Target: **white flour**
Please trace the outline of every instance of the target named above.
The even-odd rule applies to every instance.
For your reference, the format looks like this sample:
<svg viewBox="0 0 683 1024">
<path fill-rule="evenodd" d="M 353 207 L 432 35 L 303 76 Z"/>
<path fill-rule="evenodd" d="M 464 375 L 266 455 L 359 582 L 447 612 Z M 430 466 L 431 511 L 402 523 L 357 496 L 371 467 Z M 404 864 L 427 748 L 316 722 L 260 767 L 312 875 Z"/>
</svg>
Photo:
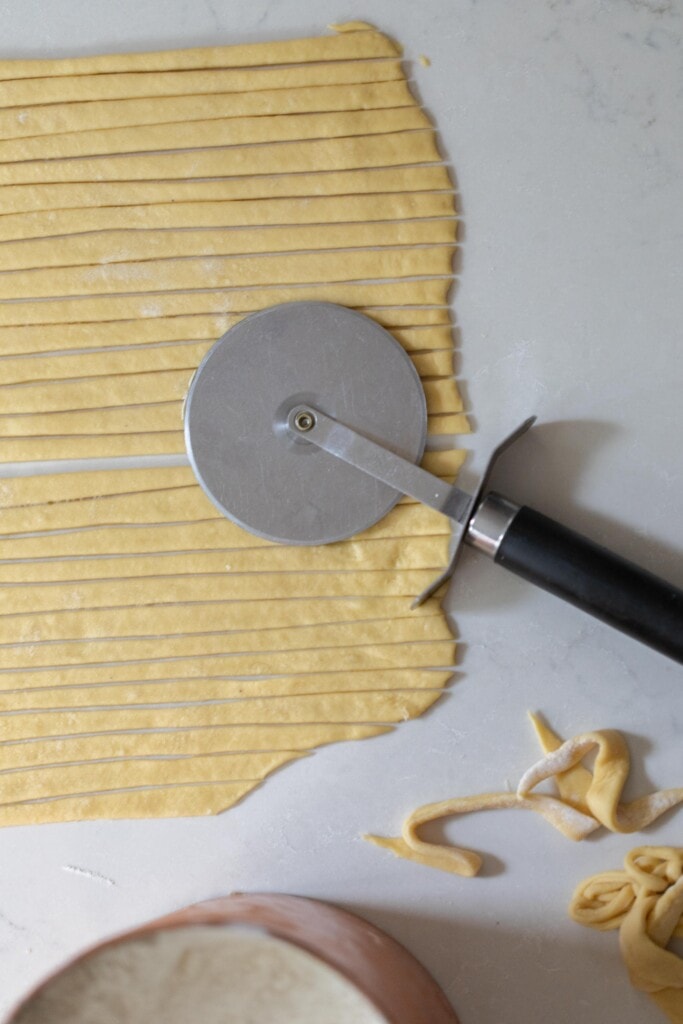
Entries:
<svg viewBox="0 0 683 1024">
<path fill-rule="evenodd" d="M 51 982 L 16 1018 L 16 1024 L 235 1024 L 386 1024 L 386 1019 L 338 973 L 301 949 L 257 931 L 241 928 L 198 926 L 168 931 L 116 945 L 91 956 Z"/>
</svg>

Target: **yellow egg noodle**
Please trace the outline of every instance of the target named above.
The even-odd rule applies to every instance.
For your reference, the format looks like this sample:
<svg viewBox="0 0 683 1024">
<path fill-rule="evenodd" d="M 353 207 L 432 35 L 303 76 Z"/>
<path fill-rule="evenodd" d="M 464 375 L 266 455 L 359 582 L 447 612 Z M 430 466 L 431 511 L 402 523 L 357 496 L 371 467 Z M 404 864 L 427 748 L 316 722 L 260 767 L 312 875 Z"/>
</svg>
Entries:
<svg viewBox="0 0 683 1024">
<path fill-rule="evenodd" d="M 433 125 L 413 97 L 394 42 L 364 23 L 351 23 L 324 37 L 183 51 L 36 61 L 0 61 L 0 460 L 7 462 L 183 453 L 182 402 L 193 372 L 212 343 L 244 314 L 284 300 L 325 299 L 357 307 L 395 331 L 425 381 L 431 434 L 466 433 L 468 426 L 453 376 L 451 332 L 447 304 L 456 227 L 453 187 L 436 145 Z"/>
<path fill-rule="evenodd" d="M 214 813 L 231 805 L 277 768 L 327 742 L 373 736 L 425 710 L 439 698 L 450 677 L 455 645 L 437 600 L 411 612 L 410 599 L 445 564 L 449 530 L 437 514 L 406 499 L 372 529 L 346 542 L 310 549 L 274 545 L 253 537 L 218 514 L 185 467 L 157 467 L 7 478 L 0 483 L 0 821 L 4 825 L 88 818 Z M 446 476 L 458 469 L 459 452 L 429 452 L 424 464 Z"/>
<path fill-rule="evenodd" d="M 596 730 L 563 742 L 538 715 L 530 716 L 545 755 L 523 775 L 516 792 L 487 793 L 451 799 L 419 807 L 404 820 L 401 837 L 392 839 L 368 834 L 367 840 L 402 857 L 461 876 L 472 877 L 478 873 L 482 864 L 481 855 L 452 845 L 430 843 L 420 837 L 419 829 L 434 820 L 480 811 L 499 809 L 529 810 L 539 814 L 565 836 L 576 841 L 583 839 L 602 826 L 614 832 L 631 833 L 643 829 L 669 810 L 683 802 L 683 787 L 654 792 L 627 803 L 622 802 L 621 797 L 630 769 L 629 751 L 623 737 L 615 730 Z M 558 797 L 532 792 L 538 784 L 549 779 L 555 780 Z M 583 760 L 596 751 L 596 758 L 592 772 L 582 764 Z"/>
<path fill-rule="evenodd" d="M 633 986 L 649 995 L 673 1024 L 683 1024 L 683 960 L 667 947 L 673 938 L 683 938 L 683 848 L 667 846 L 643 846 L 630 851 L 624 860 L 624 871 L 609 871 L 584 880 L 574 892 L 569 908 L 569 914 L 577 923 L 599 930 L 619 929 L 620 950 Z"/>
<path fill-rule="evenodd" d="M 366 313 L 393 332 L 423 378 L 431 434 L 467 433 L 468 424 L 453 376 L 453 339 L 447 302 L 456 232 L 453 188 L 428 117 L 413 99 L 395 42 L 358 22 L 322 38 L 172 52 L 0 63 L 0 462 L 183 453 L 182 404 L 192 373 L 215 340 L 242 317 L 272 304 L 304 299 L 338 302 Z M 406 498 L 379 524 L 349 541 L 313 549 L 273 545 L 247 534 L 217 513 L 185 466 L 13 476 L 0 481 L 0 824 L 216 813 L 229 807 L 281 766 L 327 743 L 378 736 L 438 701 L 451 675 L 455 643 L 437 600 L 412 613 L 409 601 L 443 568 L 450 537 L 446 520 Z M 446 479 L 455 478 L 463 452 L 429 451 L 423 465 Z"/>
</svg>

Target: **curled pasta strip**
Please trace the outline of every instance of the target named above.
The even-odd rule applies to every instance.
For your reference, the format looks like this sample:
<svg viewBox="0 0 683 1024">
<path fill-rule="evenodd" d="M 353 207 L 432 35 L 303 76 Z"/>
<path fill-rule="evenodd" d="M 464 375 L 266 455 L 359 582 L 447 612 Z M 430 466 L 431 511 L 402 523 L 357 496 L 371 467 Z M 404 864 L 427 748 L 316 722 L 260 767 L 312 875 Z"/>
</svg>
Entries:
<svg viewBox="0 0 683 1024">
<path fill-rule="evenodd" d="M 400 838 L 365 835 L 367 840 L 404 858 L 466 877 L 475 876 L 481 868 L 482 858 L 475 852 L 451 845 L 432 843 L 421 837 L 419 830 L 429 823 L 444 818 L 477 811 L 500 809 L 530 810 L 539 814 L 566 837 L 578 842 L 602 826 L 614 832 L 626 833 L 642 829 L 683 800 L 683 787 L 654 792 L 624 805 L 620 799 L 630 768 L 628 748 L 621 734 L 614 730 L 602 730 L 584 733 L 564 743 L 538 716 L 530 715 L 545 755 L 523 775 L 516 793 L 492 793 L 456 798 L 422 806 L 405 818 Z M 613 874 L 600 877 L 591 893 L 595 903 L 595 921 L 623 920 L 635 899 Z M 651 885 L 669 886 L 670 879 L 666 872 L 675 868 L 651 869 L 650 861 L 635 860 L 631 866 L 634 876 L 641 872 Z M 555 780 L 558 797 L 531 792 L 537 785 L 549 779 Z M 597 749 L 597 755 L 592 773 L 581 761 Z"/>
<path fill-rule="evenodd" d="M 531 810 L 537 813 L 567 837 L 576 840 L 584 838 L 600 826 L 593 819 L 553 797 L 535 794 L 525 797 L 506 792 L 484 794 L 452 799 L 422 806 L 408 816 L 404 821 L 401 837 L 392 839 L 373 835 L 364 836 L 367 840 L 400 856 L 423 864 L 466 877 L 472 877 L 479 873 L 482 863 L 482 857 L 473 851 L 458 847 L 442 844 L 434 844 L 420 838 L 418 828 L 439 819 L 472 812 L 499 809 Z"/>
<path fill-rule="evenodd" d="M 630 770 L 630 760 L 627 746 L 621 734 L 614 730 L 601 730 L 582 734 L 564 743 L 554 751 L 549 753 L 526 772 L 520 781 L 517 792 L 521 798 L 541 782 L 565 772 L 580 764 L 587 755 L 597 750 L 594 770 L 583 799 L 583 809 L 592 815 L 599 823 L 613 832 L 628 833 L 642 830 L 668 810 L 683 801 L 683 787 L 659 791 L 637 799 L 627 804 L 621 803 L 620 798 Z"/>
</svg>

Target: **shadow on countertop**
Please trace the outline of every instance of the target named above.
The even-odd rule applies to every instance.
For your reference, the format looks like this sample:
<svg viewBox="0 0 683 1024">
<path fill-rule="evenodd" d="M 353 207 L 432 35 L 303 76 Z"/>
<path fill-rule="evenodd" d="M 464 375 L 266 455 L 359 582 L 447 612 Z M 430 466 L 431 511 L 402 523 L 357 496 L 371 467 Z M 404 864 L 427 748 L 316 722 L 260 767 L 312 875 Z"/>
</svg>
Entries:
<svg viewBox="0 0 683 1024">
<path fill-rule="evenodd" d="M 525 928 L 523 921 L 516 930 L 496 921 L 489 925 L 457 917 L 457 885 L 452 886 L 443 916 L 436 917 L 401 909 L 347 903 L 345 908 L 365 918 L 404 944 L 432 973 L 452 1003 L 463 1024 L 571 1024 L 581 1020 L 588 1024 L 615 1022 L 622 1024 L 658 1024 L 662 1019 L 659 1011 L 644 994 L 633 989 L 619 954 L 617 933 L 589 932 L 576 924 L 576 940 L 559 942 L 550 930 Z M 564 913 L 564 908 L 553 908 L 553 915 Z"/>
</svg>

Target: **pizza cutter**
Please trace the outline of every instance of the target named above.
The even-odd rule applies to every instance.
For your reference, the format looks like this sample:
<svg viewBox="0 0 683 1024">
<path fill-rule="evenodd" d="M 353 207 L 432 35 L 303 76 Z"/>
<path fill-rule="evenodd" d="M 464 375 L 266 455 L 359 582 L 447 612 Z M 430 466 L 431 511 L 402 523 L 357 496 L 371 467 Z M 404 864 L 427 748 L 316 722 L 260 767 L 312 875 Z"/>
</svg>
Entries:
<svg viewBox="0 0 683 1024">
<path fill-rule="evenodd" d="M 432 596 L 452 575 L 463 542 L 472 546 L 504 567 L 683 663 L 683 591 L 526 506 L 520 507 L 498 493 L 486 492 L 487 479 L 498 456 L 534 423 L 532 416 L 501 442 L 478 471 L 479 485 L 471 494 L 419 468 L 427 437 L 427 409 L 421 381 L 408 355 L 388 331 L 361 313 L 326 302 L 294 302 L 271 307 L 239 321 L 211 348 L 196 371 L 186 399 L 184 417 L 187 452 L 199 484 L 220 512 L 244 529 L 266 540 L 292 545 L 321 545 L 350 538 L 381 520 L 405 494 L 444 514 L 451 521 L 453 542 L 450 565 L 414 603 Z"/>
</svg>

